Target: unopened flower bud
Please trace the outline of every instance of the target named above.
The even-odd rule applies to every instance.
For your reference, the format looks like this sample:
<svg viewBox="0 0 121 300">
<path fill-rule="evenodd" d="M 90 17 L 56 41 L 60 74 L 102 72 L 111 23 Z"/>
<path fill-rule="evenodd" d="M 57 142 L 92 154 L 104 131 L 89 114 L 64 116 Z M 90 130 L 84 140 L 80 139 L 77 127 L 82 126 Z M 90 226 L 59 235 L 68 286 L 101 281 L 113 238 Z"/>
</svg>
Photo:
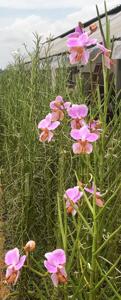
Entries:
<svg viewBox="0 0 121 300">
<path fill-rule="evenodd" d="M 36 245 L 35 241 L 31 240 L 27 242 L 24 248 L 24 250 L 26 253 L 29 252 L 33 252 L 35 249 Z"/>
<path fill-rule="evenodd" d="M 84 25 L 81 21 L 79 22 L 78 23 L 79 28 L 80 26 L 80 29 L 83 29 Z"/>
<path fill-rule="evenodd" d="M 96 23 L 94 23 L 90 25 L 89 28 L 91 32 L 92 33 L 96 31 L 97 30 L 97 26 Z"/>
</svg>

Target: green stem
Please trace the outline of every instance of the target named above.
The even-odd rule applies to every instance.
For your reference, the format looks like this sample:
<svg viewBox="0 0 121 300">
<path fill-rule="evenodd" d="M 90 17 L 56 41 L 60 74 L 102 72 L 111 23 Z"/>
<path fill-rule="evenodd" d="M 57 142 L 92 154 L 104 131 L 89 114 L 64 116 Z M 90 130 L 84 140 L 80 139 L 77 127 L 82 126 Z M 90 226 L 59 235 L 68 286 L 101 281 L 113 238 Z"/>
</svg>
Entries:
<svg viewBox="0 0 121 300">
<path fill-rule="evenodd" d="M 83 222 L 86 226 L 89 231 L 90 234 L 93 235 L 92 229 L 91 228 L 86 220 L 79 210 L 79 209 L 75 207 L 75 209 L 78 213 Z"/>
<path fill-rule="evenodd" d="M 91 266 L 92 268 L 90 278 L 90 291 L 89 300 L 95 300 L 95 295 L 94 288 L 96 273 L 96 259 L 95 255 L 97 243 L 97 230 L 96 213 L 96 200 L 95 195 L 94 196 L 93 199 L 93 233 L 92 250 L 92 261 Z M 95 194 L 96 193 L 96 189 L 94 193 Z"/>
<path fill-rule="evenodd" d="M 113 238 L 116 233 L 119 233 L 117 232 L 121 230 L 121 224 L 109 237 L 99 248 L 95 251 L 95 255 L 97 255 L 97 253 L 99 253 L 106 245 L 109 241 L 109 240 Z"/>
<path fill-rule="evenodd" d="M 11 298 L 9 297 L 13 297 L 18 295 L 18 292 L 13 292 L 9 294 L 2 300 L 6 300 Z"/>
<path fill-rule="evenodd" d="M 41 273 L 33 268 L 29 266 L 25 266 L 23 267 L 27 268 L 31 271 L 36 274 L 40 277 L 44 277 L 48 276 L 48 272 L 44 273 L 45 274 Z"/>
<path fill-rule="evenodd" d="M 106 278 L 107 277 L 108 277 L 113 270 L 114 270 L 121 259 L 121 256 L 119 256 L 115 263 L 114 263 L 108 271 L 101 279 L 97 284 L 94 289 L 95 290 L 99 287 Z"/>
<path fill-rule="evenodd" d="M 104 277 L 104 275 L 105 277 L 105 280 L 110 288 L 114 293 L 117 298 L 117 299 L 121 300 L 121 295 L 119 295 L 117 291 L 114 287 L 110 281 L 107 276 L 105 276 L 105 275 L 102 270 L 98 262 L 97 261 L 97 265 L 101 275 L 102 276 Z"/>
</svg>

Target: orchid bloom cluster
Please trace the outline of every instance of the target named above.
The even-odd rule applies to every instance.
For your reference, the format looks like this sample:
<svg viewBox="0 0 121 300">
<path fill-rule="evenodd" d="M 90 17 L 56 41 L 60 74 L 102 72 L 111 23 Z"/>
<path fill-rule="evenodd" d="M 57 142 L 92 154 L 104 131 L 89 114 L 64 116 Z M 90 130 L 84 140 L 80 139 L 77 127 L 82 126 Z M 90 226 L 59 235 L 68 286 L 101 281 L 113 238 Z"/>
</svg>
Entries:
<svg viewBox="0 0 121 300">
<path fill-rule="evenodd" d="M 35 249 L 36 245 L 35 241 L 29 240 L 31 241 L 28 241 L 24 248 L 25 254 L 27 255 L 20 256 L 19 248 L 15 248 L 8 251 L 5 256 L 5 263 L 7 267 L 5 278 L 5 282 L 9 285 L 14 285 L 16 284 L 18 280 L 20 275 L 20 271 L 24 265 L 25 262 L 29 252 L 33 252 Z M 60 284 L 66 284 L 67 282 L 67 274 L 65 268 L 66 261 L 66 257 L 65 253 L 63 249 L 57 249 L 53 251 L 45 254 L 46 261 L 45 259 L 44 261 L 44 265 L 48 272 L 49 273 L 51 274 L 51 278 L 54 285 L 56 287 Z"/>
<path fill-rule="evenodd" d="M 52 113 L 49 113 L 43 120 L 39 122 L 38 127 L 42 131 L 38 139 L 42 142 L 48 141 L 49 142 L 51 141 L 54 135 L 53 131 L 60 125 L 60 121 L 62 121 L 64 117 L 65 111 L 70 118 L 71 116 L 71 130 L 70 135 L 75 141 L 76 139 L 76 143 L 74 143 L 72 147 L 74 154 L 78 154 L 85 153 L 90 154 L 93 150 L 93 148 L 92 143 L 98 140 L 100 136 L 101 128 L 101 124 L 99 120 L 92 120 L 87 124 L 85 120 L 88 114 L 88 107 L 84 104 L 72 104 L 69 102 L 64 102 L 63 98 L 61 96 L 57 96 L 55 100 L 51 102 L 50 103 L 50 108 L 52 109 Z"/>
<path fill-rule="evenodd" d="M 80 190 L 79 186 L 75 186 L 75 187 L 67 189 L 65 192 L 64 197 L 65 202 L 66 200 L 66 206 L 67 214 L 69 214 L 75 216 L 77 212 L 78 207 L 78 203 L 79 201 L 83 196 L 83 192 L 81 191 Z M 91 194 L 92 197 L 95 197 L 96 201 L 96 205 L 99 207 L 103 207 L 104 206 L 104 202 L 102 198 L 102 196 L 99 190 L 97 190 L 96 185 L 95 187 L 94 182 L 92 182 L 92 186 L 91 187 L 87 187 L 89 186 L 83 184 L 84 188 L 84 192 L 85 191 L 90 194 Z M 79 184 L 82 185 L 82 183 Z"/>
<path fill-rule="evenodd" d="M 39 136 L 39 141 L 44 142 L 48 141 L 49 142 L 51 141 L 54 135 L 54 130 L 60 125 L 60 121 L 62 121 L 63 120 L 65 111 L 67 110 L 70 105 L 70 102 L 64 102 L 63 98 L 61 96 L 57 96 L 55 100 L 51 101 L 50 104 L 51 113 L 48 114 L 44 119 L 40 121 L 38 125 L 38 129 L 42 131 L 41 132 Z"/>
<path fill-rule="evenodd" d="M 97 55 L 96 58 L 101 54 L 104 56 L 104 63 L 106 68 L 110 69 L 112 64 L 112 60 L 110 57 L 111 50 L 107 49 L 104 45 L 97 42 L 97 39 L 93 38 L 90 37 L 90 35 L 98 28 L 92 24 L 92 30 L 90 27 L 90 31 L 89 33 L 84 31 L 84 30 L 81 26 L 77 26 L 75 29 L 75 32 L 68 35 L 67 46 L 69 48 L 70 56 L 69 54 L 69 59 L 71 64 L 75 64 L 79 62 L 80 62 L 84 65 L 86 65 L 88 63 L 90 55 L 90 53 L 88 49 L 88 47 L 93 46 L 95 46 L 100 50 Z M 94 31 L 93 29 L 94 27 Z"/>
</svg>

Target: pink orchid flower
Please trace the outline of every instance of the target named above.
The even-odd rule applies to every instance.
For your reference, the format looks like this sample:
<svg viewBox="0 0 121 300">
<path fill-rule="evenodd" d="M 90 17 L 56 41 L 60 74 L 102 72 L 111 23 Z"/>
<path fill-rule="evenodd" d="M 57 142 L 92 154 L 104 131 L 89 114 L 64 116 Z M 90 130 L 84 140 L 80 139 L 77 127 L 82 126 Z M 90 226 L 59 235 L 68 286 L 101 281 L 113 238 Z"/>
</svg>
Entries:
<svg viewBox="0 0 121 300">
<path fill-rule="evenodd" d="M 64 110 L 69 108 L 71 104 L 70 102 L 64 102 L 63 98 L 61 96 L 57 96 L 55 100 L 50 102 L 50 107 L 52 111 L 52 121 L 58 121 L 58 120 L 62 121 L 64 117 L 64 112 L 63 112 Z"/>
<path fill-rule="evenodd" d="M 14 249 L 8 251 L 5 256 L 5 264 L 8 266 L 6 272 L 6 282 L 9 284 L 16 284 L 16 283 L 18 279 L 20 274 L 20 270 L 23 266 L 25 262 L 26 258 L 26 255 L 24 255 L 20 257 L 19 250 L 18 248 L 14 248 Z"/>
<path fill-rule="evenodd" d="M 93 147 L 91 143 L 94 142 L 99 139 L 99 136 L 95 133 L 91 133 L 89 129 L 88 130 L 88 126 L 84 125 L 86 126 L 81 127 L 83 128 L 77 129 L 72 129 L 70 134 L 72 138 L 78 141 L 78 142 L 73 144 L 72 149 L 73 147 L 73 152 L 76 154 L 85 153 L 89 154 L 93 151 Z"/>
<path fill-rule="evenodd" d="M 100 192 L 98 191 L 95 192 L 95 188 L 96 189 L 94 185 L 94 181 L 92 184 L 92 187 L 91 188 L 85 187 L 84 190 L 93 195 L 95 195 L 96 199 L 96 202 L 97 206 L 102 207 L 104 206 L 104 201 L 100 198 L 102 197 Z"/>
<path fill-rule="evenodd" d="M 100 120 L 91 120 L 88 125 L 88 127 L 90 131 L 91 132 L 96 133 L 100 138 L 100 134 L 102 130 L 101 128 L 101 124 Z"/>
<path fill-rule="evenodd" d="M 53 132 L 53 130 L 55 130 L 60 124 L 60 122 L 58 121 L 53 122 L 52 119 L 52 114 L 50 113 L 44 118 L 46 119 L 41 120 L 38 125 L 38 129 L 41 129 L 42 131 L 42 132 L 39 137 L 39 140 L 42 142 L 48 141 L 49 143 L 52 139 L 54 135 Z"/>
<path fill-rule="evenodd" d="M 63 249 L 57 249 L 53 251 L 45 254 L 45 256 L 47 260 L 44 261 L 44 265 L 46 269 L 47 269 L 50 274 L 52 274 L 51 277 L 53 283 L 55 287 L 59 286 L 57 285 L 63 283 L 63 284 L 67 283 L 67 274 L 65 269 L 66 257 L 65 253 Z"/>
<path fill-rule="evenodd" d="M 88 63 L 89 57 L 89 50 L 88 52 L 87 47 L 92 46 L 90 45 L 94 45 L 98 42 L 96 41 L 98 40 L 90 38 L 87 32 L 85 32 L 82 30 L 83 31 L 79 34 L 75 32 L 75 35 L 71 36 L 69 35 L 67 42 L 67 47 L 69 48 L 69 52 L 71 53 L 69 57 L 70 59 L 70 63 L 73 64 L 77 63 L 77 62 L 81 61 L 84 65 Z"/>
<path fill-rule="evenodd" d="M 85 125 L 84 117 L 85 118 L 87 116 L 88 112 L 88 107 L 86 105 L 82 104 L 78 105 L 79 104 L 73 104 L 67 111 L 69 116 L 73 119 L 71 122 L 71 128 L 74 129 L 79 129 L 83 126 Z"/>
<path fill-rule="evenodd" d="M 110 57 L 111 50 L 106 48 L 105 47 L 105 46 L 99 43 L 97 43 L 97 47 L 102 51 L 99 53 L 103 54 L 104 58 L 104 63 L 106 68 L 111 69 L 112 64 L 113 66 L 113 61 Z"/>
<path fill-rule="evenodd" d="M 75 208 L 78 208 L 78 206 L 76 205 L 74 205 L 76 207 L 74 208 L 72 204 L 71 205 L 71 201 L 73 204 L 77 203 L 83 195 L 83 194 L 84 193 L 79 191 L 79 187 L 77 186 L 75 186 L 75 187 L 67 189 L 64 195 L 64 199 L 66 200 L 66 204 L 67 212 L 68 214 L 72 214 L 74 217 L 76 213 L 76 209 Z"/>
</svg>

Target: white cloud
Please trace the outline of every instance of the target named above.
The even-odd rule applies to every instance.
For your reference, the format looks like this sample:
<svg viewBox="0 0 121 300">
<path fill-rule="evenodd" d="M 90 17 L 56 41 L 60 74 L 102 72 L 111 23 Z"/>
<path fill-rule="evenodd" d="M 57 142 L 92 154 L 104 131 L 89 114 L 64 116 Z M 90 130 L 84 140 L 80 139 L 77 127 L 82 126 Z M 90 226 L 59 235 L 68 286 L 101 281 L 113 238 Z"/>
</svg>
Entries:
<svg viewBox="0 0 121 300">
<path fill-rule="evenodd" d="M 55 0 L 45 0 L 47 1 L 39 0 L 23 0 L 19 1 L 13 0 L 0 0 L 0 6 L 3 7 L 16 8 L 21 9 L 19 8 L 26 9 L 44 9 L 42 8 L 49 9 L 60 8 L 60 7 L 64 8 L 65 7 L 72 7 L 77 8 L 81 6 L 82 2 L 82 0 L 81 1 L 67 0 L 63 0 L 59 1 Z"/>
<path fill-rule="evenodd" d="M 82 8 L 82 6 L 85 6 L 88 11 L 90 6 L 91 8 L 91 5 L 96 3 L 99 4 L 104 2 L 101 0 L 93 0 L 85 1 L 85 2 L 82 0 L 60 0 L 62 1 L 56 0 L 45 0 L 47 1 L 39 0 L 23 0 L 19 1 L 15 0 L 0 0 L 0 7 L 12 8 L 23 9 L 45 9 L 64 8 L 74 8 L 74 9 L 78 8 Z M 121 3 L 121 0 L 107 0 L 107 3 L 114 5 L 114 6 Z M 87 3 L 87 8 L 86 5 L 86 1 Z"/>
<path fill-rule="evenodd" d="M 72 23 L 77 22 L 80 20 L 80 21 L 84 22 L 88 20 L 89 20 L 97 15 L 96 8 L 96 4 L 97 4 L 99 8 L 100 14 L 103 13 L 104 13 L 104 2 L 100 0 L 90 0 L 89 5 L 88 3 L 88 7 L 85 5 L 82 6 L 82 9 L 77 11 L 73 13 L 68 16 L 68 21 L 69 19 Z M 117 6 L 117 5 L 121 4 L 121 0 L 108 0 L 106 1 L 107 5 L 107 8 L 108 10 L 112 8 Z"/>
<path fill-rule="evenodd" d="M 10 54 L 19 48 L 21 53 L 24 53 L 25 51 L 23 44 L 26 43 L 27 47 L 31 51 L 33 46 L 32 42 L 34 38 L 33 33 L 37 32 L 37 33 L 44 38 L 41 40 L 45 40 L 46 36 L 50 36 L 50 34 L 55 35 L 62 32 L 66 31 L 67 27 L 70 28 L 70 23 L 68 23 L 68 20 L 62 23 L 61 20 L 53 22 L 49 19 L 47 19 L 37 16 L 33 15 L 26 18 L 17 18 L 12 24 L 8 26 L 4 26 L 0 27 L 0 42 L 1 46 L 0 55 L 0 67 L 5 67 L 6 63 L 11 61 L 12 55 Z"/>
</svg>

